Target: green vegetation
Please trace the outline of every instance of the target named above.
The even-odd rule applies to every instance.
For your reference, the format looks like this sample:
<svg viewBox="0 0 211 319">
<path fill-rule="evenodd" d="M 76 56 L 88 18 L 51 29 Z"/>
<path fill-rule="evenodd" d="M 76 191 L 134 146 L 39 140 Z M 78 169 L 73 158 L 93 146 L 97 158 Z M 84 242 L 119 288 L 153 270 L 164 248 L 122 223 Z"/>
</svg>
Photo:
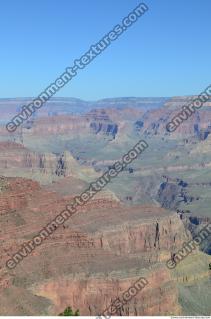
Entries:
<svg viewBox="0 0 211 319">
<path fill-rule="evenodd" d="M 75 312 L 74 312 L 71 307 L 67 307 L 64 311 L 64 312 L 59 314 L 59 316 L 80 316 L 78 308 Z"/>
<path fill-rule="evenodd" d="M 0 192 L 1 192 L 5 191 L 8 187 L 8 185 L 5 179 L 5 178 L 0 176 Z"/>
</svg>

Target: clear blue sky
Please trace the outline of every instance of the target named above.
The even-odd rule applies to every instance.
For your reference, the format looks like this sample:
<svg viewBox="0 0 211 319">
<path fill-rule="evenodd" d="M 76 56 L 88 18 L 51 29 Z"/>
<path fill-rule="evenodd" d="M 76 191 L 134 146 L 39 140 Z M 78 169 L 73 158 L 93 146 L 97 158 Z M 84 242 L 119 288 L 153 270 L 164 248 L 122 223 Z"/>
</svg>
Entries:
<svg viewBox="0 0 211 319">
<path fill-rule="evenodd" d="M 137 96 L 168 96 L 197 94 L 211 83 L 211 20 L 210 16 L 211 8 L 211 0 L 146 0 L 145 2 L 149 7 L 149 11 L 121 36 L 115 41 L 99 56 L 84 69 L 68 84 L 58 92 L 57 96 L 76 97 L 88 100 L 93 100 L 108 97 Z M 71 66 L 75 58 L 78 58 L 89 49 L 90 45 L 96 43 L 138 5 L 139 1 L 131 0 L 1 0 L 0 13 L 0 39 L 1 43 L 0 56 L 0 68 L 1 72 L 0 85 L 0 97 L 13 97 L 36 96 L 61 74 L 67 66 Z"/>
</svg>

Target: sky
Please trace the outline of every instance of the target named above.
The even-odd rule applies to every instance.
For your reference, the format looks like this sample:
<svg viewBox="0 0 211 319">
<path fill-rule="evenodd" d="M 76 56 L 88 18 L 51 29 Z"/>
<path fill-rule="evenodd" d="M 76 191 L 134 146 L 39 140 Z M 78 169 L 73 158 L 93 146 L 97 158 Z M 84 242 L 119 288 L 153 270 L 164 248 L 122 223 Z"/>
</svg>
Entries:
<svg viewBox="0 0 211 319">
<path fill-rule="evenodd" d="M 86 100 L 96 100 L 104 98 L 121 97 L 164 97 L 198 94 L 211 84 L 211 61 L 210 57 L 211 47 L 211 21 L 210 17 L 211 7 L 211 0 L 145 0 L 149 10 L 123 34 L 85 68 L 79 72 L 77 76 L 57 93 L 56 97 L 74 97 Z M 141 2 L 134 0 L 19 0 L 0 0 L 0 39 L 1 43 L 0 52 L 0 98 L 27 97 L 34 97 L 38 95 L 64 71 L 66 67 L 71 66 L 75 59 L 79 58 L 88 51 L 91 45 L 96 43 L 136 7 Z"/>
</svg>

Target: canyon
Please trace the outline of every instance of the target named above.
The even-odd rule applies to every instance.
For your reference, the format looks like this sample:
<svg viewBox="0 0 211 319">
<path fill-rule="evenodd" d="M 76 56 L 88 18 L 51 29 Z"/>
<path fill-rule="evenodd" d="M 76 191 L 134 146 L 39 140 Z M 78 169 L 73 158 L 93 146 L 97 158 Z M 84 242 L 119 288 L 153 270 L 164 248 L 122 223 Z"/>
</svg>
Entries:
<svg viewBox="0 0 211 319">
<path fill-rule="evenodd" d="M 147 278 L 148 285 L 116 312 L 117 315 L 211 315 L 211 306 L 209 290 L 211 285 L 209 264 L 211 260 L 210 237 L 173 269 L 169 269 L 166 263 L 178 250 L 182 249 L 184 243 L 192 239 L 202 227 L 211 221 L 210 208 L 211 176 L 210 172 L 211 160 L 210 136 L 211 118 L 211 98 L 202 108 L 196 112 L 173 133 L 166 131 L 166 124 L 181 110 L 182 106 L 195 97 L 175 97 L 171 98 L 128 98 L 108 99 L 92 102 L 69 98 L 54 98 L 13 133 L 6 132 L 5 123 L 19 111 L 22 104 L 30 100 L 29 98 L 0 100 L 0 180 L 0 315 L 57 315 L 70 305 L 74 310 L 79 309 L 80 315 L 100 315 L 112 302 L 126 291 L 141 277 Z M 150 146 L 100 192 L 84 205 L 62 225 L 38 246 L 13 269 L 7 269 L 6 262 L 11 258 L 46 225 L 52 221 L 71 201 L 74 197 L 79 195 L 137 143 L 140 139 L 144 139 Z"/>
</svg>

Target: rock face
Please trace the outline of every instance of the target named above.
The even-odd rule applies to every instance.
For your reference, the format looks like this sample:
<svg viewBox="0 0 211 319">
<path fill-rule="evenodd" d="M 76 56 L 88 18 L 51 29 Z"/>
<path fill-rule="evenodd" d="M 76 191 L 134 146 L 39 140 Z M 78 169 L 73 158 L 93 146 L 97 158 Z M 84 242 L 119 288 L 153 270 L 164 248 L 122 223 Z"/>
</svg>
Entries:
<svg viewBox="0 0 211 319">
<path fill-rule="evenodd" d="M 162 207 L 174 209 L 177 209 L 178 205 L 182 202 L 187 203 L 191 203 L 194 199 L 194 197 L 190 196 L 188 193 L 187 188 L 188 184 L 182 180 L 178 179 L 173 180 L 166 177 L 167 180 L 160 185 L 157 196 L 157 200 L 161 203 Z"/>
<path fill-rule="evenodd" d="M 102 133 L 107 135 L 111 135 L 114 139 L 118 131 L 118 126 L 116 123 L 112 122 L 105 110 L 93 110 L 86 115 L 86 119 L 90 121 L 90 127 L 95 134 Z"/>
<path fill-rule="evenodd" d="M 80 311 L 81 315 L 94 315 L 102 314 L 116 298 L 120 298 L 140 277 L 145 277 L 149 283 L 118 311 L 117 315 L 162 315 L 197 314 L 195 303 L 200 304 L 200 292 L 211 290 L 208 284 L 210 256 L 211 250 L 209 240 L 189 254 L 174 270 L 167 268 L 166 262 L 210 220 L 211 153 L 210 149 L 211 103 L 209 102 L 196 112 L 172 134 L 166 131 L 166 125 L 181 109 L 183 105 L 190 101 L 190 97 L 177 97 L 173 98 L 143 98 L 107 99 L 95 102 L 87 102 L 75 99 L 52 99 L 31 118 L 11 134 L 6 131 L 4 121 L 0 129 L 0 315 L 57 315 L 69 306 Z M 29 254 L 23 257 L 15 268 L 10 270 L 4 265 L 11 258 L 59 214 L 72 199 L 86 189 L 119 159 L 140 139 L 145 139 L 149 145 L 149 149 L 138 157 L 100 192 L 84 205 L 79 206 L 76 213 L 49 236 Z M 20 109 L 20 104 L 28 100 L 0 101 L 2 121 L 12 118 Z M 209 296 L 206 296 L 206 311 L 202 313 L 206 315 L 211 313 Z"/>
<path fill-rule="evenodd" d="M 13 179 L 13 178 L 9 179 L 2 177 L 0 179 L 1 190 L 0 191 L 0 215 L 3 215 L 11 212 L 17 209 L 19 210 L 25 207 L 27 203 L 27 202 L 33 195 L 34 191 L 40 190 L 39 184 L 35 182 L 30 180 L 24 180 L 20 178 L 17 178 Z"/>
<path fill-rule="evenodd" d="M 118 125 L 111 120 L 104 110 L 92 110 L 92 111 L 81 117 L 73 115 L 71 116 L 54 116 L 46 118 L 41 118 L 34 122 L 30 127 L 25 126 L 23 130 L 23 134 L 28 136 L 33 135 L 48 134 L 46 135 L 63 134 L 100 134 L 109 136 L 115 138 L 118 131 Z"/>
<path fill-rule="evenodd" d="M 114 300 L 120 296 L 139 279 L 138 274 L 131 274 L 129 278 L 123 278 L 114 273 L 114 278 L 95 278 L 97 277 L 83 278 L 82 273 L 80 280 L 73 278 L 68 278 L 59 280 L 53 283 L 49 281 L 49 282 L 34 290 L 36 294 L 52 300 L 55 306 L 55 312 L 59 313 L 69 303 L 80 310 L 80 314 L 93 316 L 107 309 Z M 178 295 L 175 286 L 165 268 L 159 267 L 146 274 L 149 282 L 149 284 L 132 299 L 131 302 L 125 305 L 113 315 L 125 315 L 129 316 L 144 315 L 151 315 L 158 313 L 169 314 L 169 305 L 171 305 L 171 312 L 179 314 L 180 312 L 177 302 Z"/>
<path fill-rule="evenodd" d="M 22 174 L 33 174 L 38 173 L 42 175 L 57 176 L 55 177 L 77 176 L 78 170 L 83 171 L 83 167 L 79 168 L 79 164 L 77 162 L 70 153 L 69 151 L 65 151 L 61 153 L 56 154 L 52 153 L 43 153 L 31 151 L 22 145 L 17 143 L 11 142 L 0 142 L 0 170 L 2 173 L 10 175 L 15 174 L 15 172 L 22 172 Z"/>
<path fill-rule="evenodd" d="M 12 271 L 5 268 L 6 260 L 20 249 L 21 245 L 28 240 L 64 208 L 66 203 L 71 202 L 71 197 L 66 196 L 62 198 L 59 194 L 48 192 L 35 183 L 29 180 L 11 179 L 4 179 L 8 186 L 3 192 L 8 198 L 15 189 L 17 193 L 17 197 L 21 198 L 18 190 L 19 184 L 24 194 L 24 200 L 14 201 L 11 208 L 5 205 L 5 200 L 0 195 L 1 209 L 0 221 L 2 226 L 1 233 L 1 282 L 3 301 L 7 290 L 11 292 L 7 300 L 8 308 L 2 307 L 1 314 L 9 314 L 12 308 L 9 306 L 11 297 L 27 290 L 28 294 L 27 300 L 31 299 L 29 308 L 21 306 L 17 308 L 16 314 L 34 313 L 45 314 L 57 314 L 70 304 L 75 308 L 79 308 L 82 315 L 96 315 L 108 307 L 110 302 L 128 289 L 133 282 L 137 281 L 140 276 L 145 276 L 150 283 L 134 299 L 121 310 L 121 314 L 141 315 L 180 313 L 180 307 L 178 303 L 178 292 L 170 273 L 164 263 L 170 256 L 171 252 L 180 247 L 186 236 L 183 224 L 176 214 L 171 216 L 168 211 L 156 207 L 138 206 L 131 209 L 123 206 L 119 201 L 105 193 L 100 194 L 86 205 L 80 208 L 79 213 L 75 215 L 47 239 L 28 256 Z M 36 305 L 41 307 L 35 311 Z M 12 232 L 16 237 L 10 236 Z M 28 273 L 27 278 L 24 273 Z M 31 298 L 36 295 L 35 299 Z"/>
<path fill-rule="evenodd" d="M 46 102 L 45 107 L 41 108 L 38 113 L 33 116 L 33 118 L 42 117 L 62 115 L 81 114 L 85 114 L 94 109 L 100 109 L 104 108 L 109 109 L 114 108 L 114 107 L 120 110 L 127 108 L 132 108 L 145 110 L 159 107 L 169 99 L 165 98 L 127 98 L 105 99 L 94 102 L 89 102 L 74 98 L 53 98 Z M 10 120 L 13 116 L 21 111 L 22 106 L 32 102 L 33 98 L 7 99 L 0 99 L 0 106 L 2 118 L 4 120 Z"/>
<path fill-rule="evenodd" d="M 140 135 L 149 137 L 160 136 L 165 137 L 171 135 L 166 129 L 166 125 L 181 111 L 183 106 L 190 102 L 194 97 L 176 97 L 174 98 L 137 99 L 133 98 L 124 99 L 104 100 L 92 103 L 72 99 L 65 102 L 61 99 L 56 102 L 47 103 L 46 107 L 39 110 L 34 117 L 25 122 L 15 133 L 8 134 L 4 126 L 0 126 L 0 133 L 2 137 L 14 141 L 23 143 L 25 139 L 32 139 L 32 137 L 39 137 L 39 138 L 58 135 L 69 136 L 76 139 L 80 136 L 94 135 L 102 139 L 106 138 L 112 141 L 116 139 L 119 141 L 122 137 L 135 132 Z M 208 101 L 187 120 L 189 121 L 184 121 L 171 136 L 175 138 L 180 137 L 190 138 L 194 137 L 200 140 L 206 140 L 210 134 L 211 130 L 211 101 Z M 7 117 L 3 105 L 1 112 L 7 119 L 10 114 L 17 114 L 17 110 L 14 109 L 14 101 L 7 102 L 9 106 Z M 0 105 L 4 103 L 0 101 Z"/>
</svg>

